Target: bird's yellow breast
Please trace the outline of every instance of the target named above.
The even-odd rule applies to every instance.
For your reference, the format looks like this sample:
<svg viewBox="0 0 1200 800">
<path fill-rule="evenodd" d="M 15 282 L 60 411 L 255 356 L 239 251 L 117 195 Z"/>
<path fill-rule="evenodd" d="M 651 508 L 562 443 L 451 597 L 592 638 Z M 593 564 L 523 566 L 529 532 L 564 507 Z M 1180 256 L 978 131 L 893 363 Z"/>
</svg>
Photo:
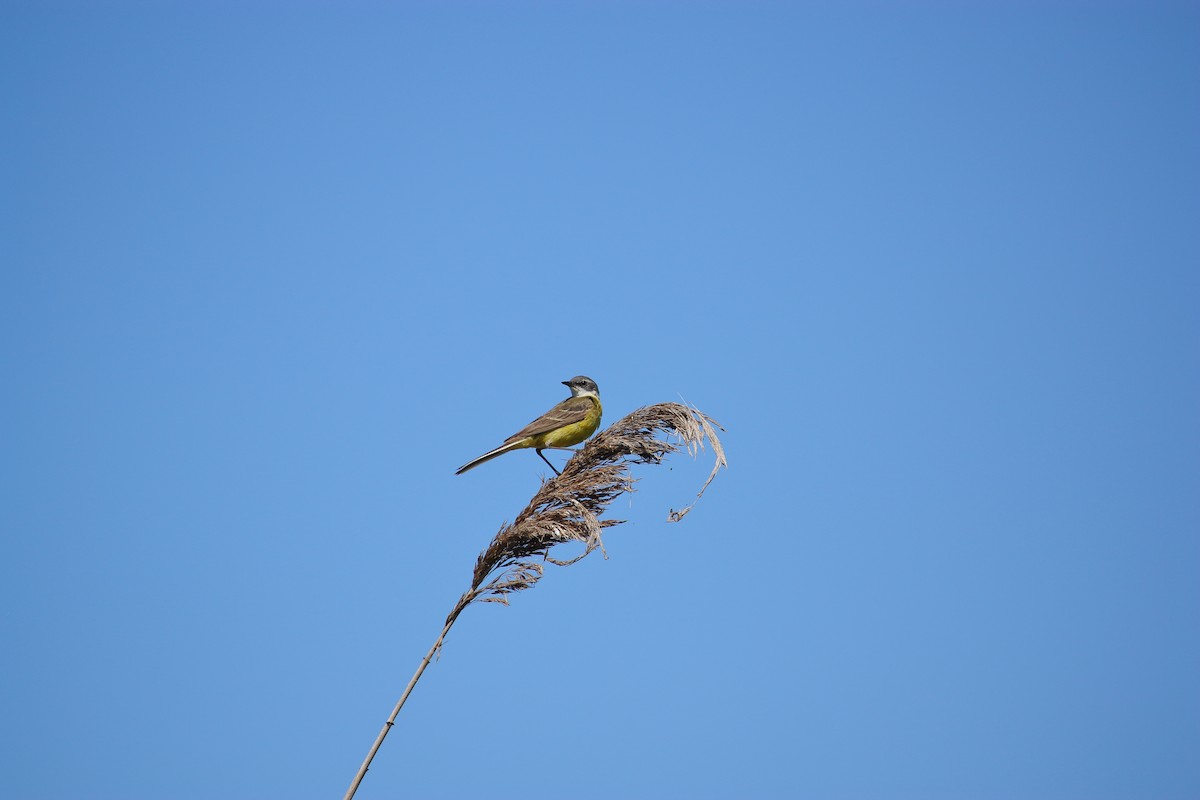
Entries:
<svg viewBox="0 0 1200 800">
<path fill-rule="evenodd" d="M 591 394 L 586 397 L 591 401 L 591 410 L 579 421 L 530 438 L 537 440 L 532 446 L 542 448 L 549 448 L 570 447 L 583 441 L 593 434 L 599 426 L 602 414 L 602 409 L 599 399 Z"/>
</svg>

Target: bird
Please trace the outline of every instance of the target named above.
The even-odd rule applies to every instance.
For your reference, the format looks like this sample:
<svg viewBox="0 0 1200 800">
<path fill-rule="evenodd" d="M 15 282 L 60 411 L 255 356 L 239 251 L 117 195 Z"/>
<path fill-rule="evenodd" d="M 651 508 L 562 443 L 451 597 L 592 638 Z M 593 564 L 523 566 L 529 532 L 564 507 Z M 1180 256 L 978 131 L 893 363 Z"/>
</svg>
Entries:
<svg viewBox="0 0 1200 800">
<path fill-rule="evenodd" d="M 541 452 L 545 449 L 566 449 L 585 440 L 596 431 L 600 423 L 602 412 L 597 383 L 588 376 L 579 375 L 562 382 L 571 392 L 571 396 L 559 403 L 516 433 L 506 439 L 502 445 L 468 462 L 458 469 L 455 474 L 460 475 L 483 463 L 515 449 L 534 448 L 538 455 L 559 476 L 558 471 Z"/>
</svg>

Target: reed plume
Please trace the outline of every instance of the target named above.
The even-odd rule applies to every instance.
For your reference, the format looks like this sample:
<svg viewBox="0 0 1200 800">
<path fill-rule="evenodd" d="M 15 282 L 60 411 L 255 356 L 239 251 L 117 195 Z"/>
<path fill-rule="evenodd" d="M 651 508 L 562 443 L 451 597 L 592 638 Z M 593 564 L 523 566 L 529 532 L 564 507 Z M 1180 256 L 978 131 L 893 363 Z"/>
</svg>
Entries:
<svg viewBox="0 0 1200 800">
<path fill-rule="evenodd" d="M 565 567 L 602 548 L 602 530 L 625 521 L 599 518 L 615 497 L 634 489 L 635 480 L 629 473 L 630 464 L 659 463 L 668 455 L 684 448 L 694 457 L 707 439 L 715 455 L 714 467 L 697 494 L 697 500 L 728 461 L 714 429 L 721 427 L 702 412 L 679 403 L 664 403 L 638 409 L 597 434 L 570 459 L 557 477 L 545 481 L 512 523 L 505 523 L 476 561 L 470 587 L 453 607 L 437 640 L 426 654 L 383 727 L 344 797 L 352 799 L 375 755 L 423 671 L 435 657 L 456 618 L 473 602 L 507 603 L 509 594 L 531 588 L 543 576 L 543 561 Z M 582 542 L 585 551 L 573 558 L 561 561 L 549 555 L 552 547 L 571 542 Z M 668 521 L 678 522 L 690 511 L 696 501 L 683 509 L 669 512 Z"/>
</svg>

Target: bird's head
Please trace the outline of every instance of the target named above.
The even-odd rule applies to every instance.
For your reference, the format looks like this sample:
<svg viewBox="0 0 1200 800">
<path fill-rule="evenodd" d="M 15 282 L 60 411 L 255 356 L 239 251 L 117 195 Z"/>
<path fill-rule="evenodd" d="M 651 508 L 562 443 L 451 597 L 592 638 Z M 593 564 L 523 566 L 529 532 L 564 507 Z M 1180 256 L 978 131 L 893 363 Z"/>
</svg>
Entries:
<svg viewBox="0 0 1200 800">
<path fill-rule="evenodd" d="M 592 396 L 598 398 L 598 386 L 591 378 L 580 375 L 563 382 L 570 390 L 573 397 L 586 396 Z"/>
</svg>

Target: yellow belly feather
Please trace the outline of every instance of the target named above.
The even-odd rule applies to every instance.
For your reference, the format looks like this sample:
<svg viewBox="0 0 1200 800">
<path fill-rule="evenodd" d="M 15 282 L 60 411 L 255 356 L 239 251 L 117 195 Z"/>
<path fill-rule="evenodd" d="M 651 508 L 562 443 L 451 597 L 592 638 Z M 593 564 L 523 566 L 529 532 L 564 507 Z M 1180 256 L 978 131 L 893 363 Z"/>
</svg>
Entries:
<svg viewBox="0 0 1200 800">
<path fill-rule="evenodd" d="M 569 447 L 584 441 L 598 429 L 602 414 L 602 409 L 599 400 L 594 397 L 589 397 L 592 402 L 592 410 L 580 421 L 543 434 L 527 437 L 520 446 L 540 449 L 551 448 Z"/>
</svg>

